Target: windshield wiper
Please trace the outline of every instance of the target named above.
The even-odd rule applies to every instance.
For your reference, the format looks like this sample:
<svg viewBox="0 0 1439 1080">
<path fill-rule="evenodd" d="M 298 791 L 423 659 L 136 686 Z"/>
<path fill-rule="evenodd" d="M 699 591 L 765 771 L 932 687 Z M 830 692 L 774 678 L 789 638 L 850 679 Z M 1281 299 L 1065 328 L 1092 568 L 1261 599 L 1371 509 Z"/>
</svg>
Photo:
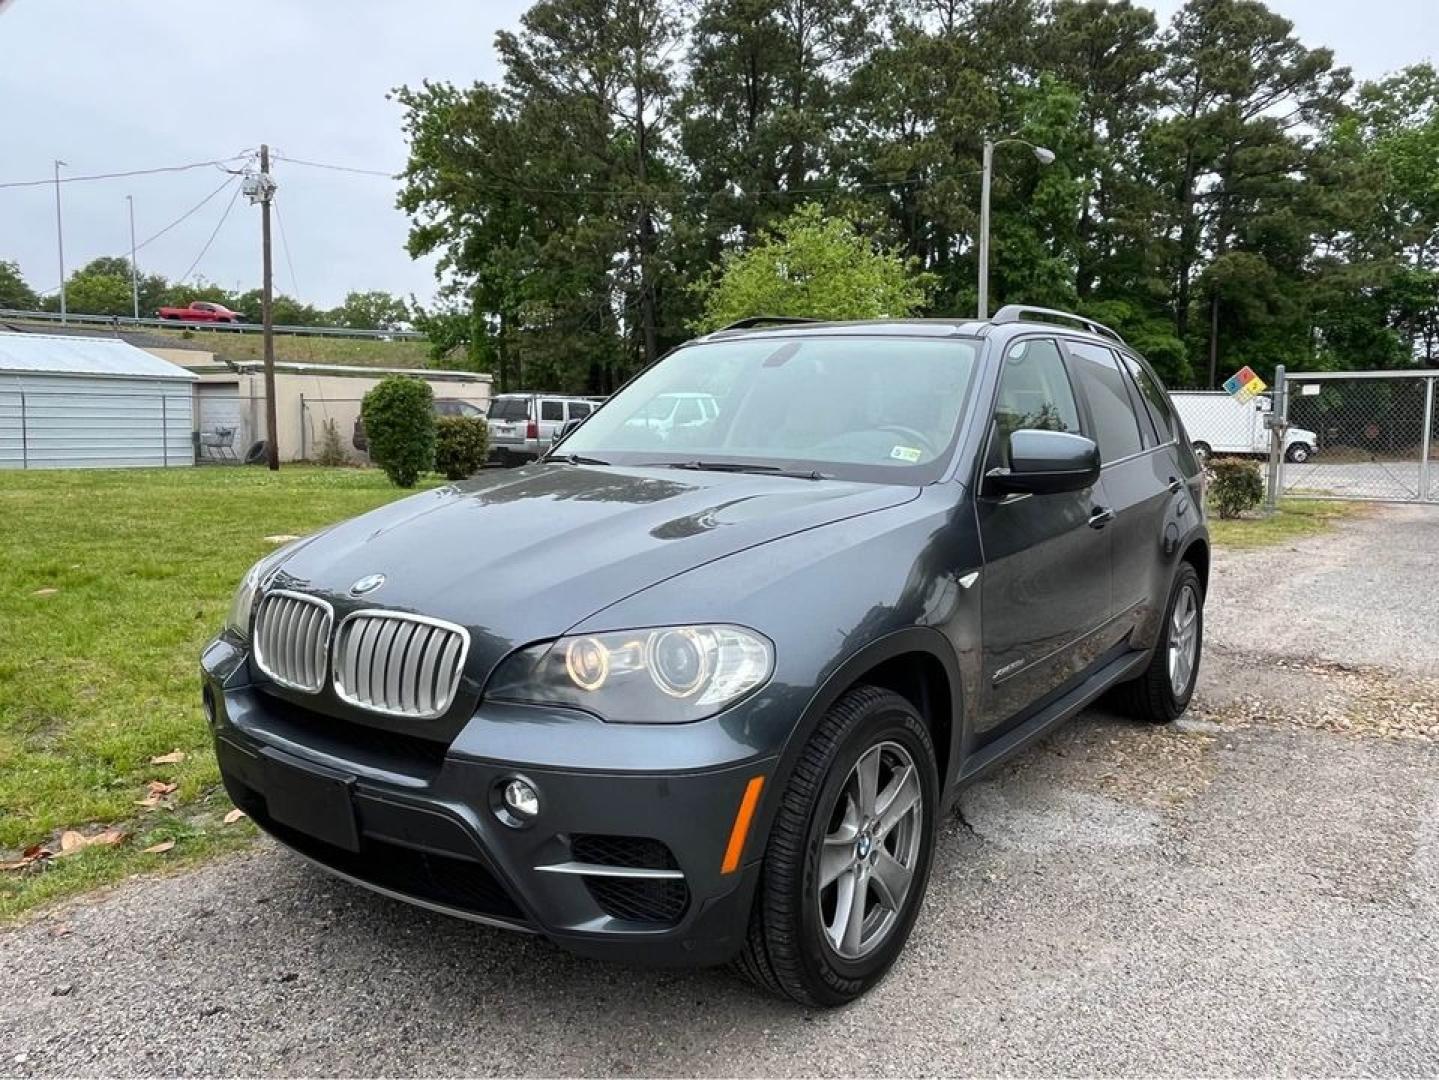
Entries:
<svg viewBox="0 0 1439 1080">
<path fill-rule="evenodd" d="M 545 462 L 553 462 L 557 461 L 572 465 L 587 465 L 608 466 L 613 464 L 607 460 L 572 453 L 556 455 L 546 455 Z"/>
<path fill-rule="evenodd" d="M 685 462 L 664 463 L 665 467 L 684 470 L 763 474 L 817 480 L 828 479 L 825 475 L 815 470 L 787 470 L 779 466 L 759 463 L 708 462 L 697 459 Z"/>
</svg>

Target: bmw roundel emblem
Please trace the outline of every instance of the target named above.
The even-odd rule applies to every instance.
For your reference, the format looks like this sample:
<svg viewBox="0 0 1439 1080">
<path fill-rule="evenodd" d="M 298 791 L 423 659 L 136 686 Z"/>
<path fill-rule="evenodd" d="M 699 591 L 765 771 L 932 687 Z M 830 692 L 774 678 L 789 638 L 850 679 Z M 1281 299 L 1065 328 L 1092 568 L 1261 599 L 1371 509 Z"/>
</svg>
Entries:
<svg viewBox="0 0 1439 1080">
<path fill-rule="evenodd" d="M 382 586 L 387 578 L 382 574 L 373 574 L 361 578 L 354 582 L 349 591 L 352 596 L 359 597 L 373 592 Z"/>
</svg>

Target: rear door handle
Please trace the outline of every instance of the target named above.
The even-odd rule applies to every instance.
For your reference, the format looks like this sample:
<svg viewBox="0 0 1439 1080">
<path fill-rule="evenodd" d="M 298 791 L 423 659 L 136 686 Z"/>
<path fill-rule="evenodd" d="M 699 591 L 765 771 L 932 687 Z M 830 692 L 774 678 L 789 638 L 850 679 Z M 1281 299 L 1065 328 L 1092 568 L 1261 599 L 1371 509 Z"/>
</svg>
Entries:
<svg viewBox="0 0 1439 1080">
<path fill-rule="evenodd" d="M 1183 481 L 1172 476 L 1169 480 L 1167 487 L 1168 492 L 1172 494 L 1179 494 L 1184 487 Z"/>
<path fill-rule="evenodd" d="M 1088 526 L 1095 529 L 1102 529 L 1114 519 L 1114 513 L 1111 508 L 1103 507 L 1094 507 L 1087 521 Z"/>
</svg>

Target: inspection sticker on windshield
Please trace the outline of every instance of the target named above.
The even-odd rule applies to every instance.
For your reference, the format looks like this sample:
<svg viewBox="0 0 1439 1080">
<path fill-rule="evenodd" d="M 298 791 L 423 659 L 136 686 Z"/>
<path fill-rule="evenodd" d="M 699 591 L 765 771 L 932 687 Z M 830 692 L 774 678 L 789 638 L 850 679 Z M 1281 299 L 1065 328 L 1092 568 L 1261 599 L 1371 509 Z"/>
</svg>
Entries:
<svg viewBox="0 0 1439 1080">
<path fill-rule="evenodd" d="M 921 449 L 903 446 L 894 446 L 890 453 L 891 458 L 911 463 L 918 462 L 922 455 Z"/>
</svg>

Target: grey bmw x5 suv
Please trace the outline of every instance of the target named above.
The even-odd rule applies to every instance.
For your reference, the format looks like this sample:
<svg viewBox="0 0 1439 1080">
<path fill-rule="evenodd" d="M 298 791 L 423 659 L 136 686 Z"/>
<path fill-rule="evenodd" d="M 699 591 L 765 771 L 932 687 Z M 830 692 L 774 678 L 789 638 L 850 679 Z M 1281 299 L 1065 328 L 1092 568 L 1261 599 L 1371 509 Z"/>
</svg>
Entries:
<svg viewBox="0 0 1439 1080">
<path fill-rule="evenodd" d="M 1141 721 L 1170 722 L 1187 707 L 1198 670 L 1209 559 L 1200 469 L 1165 391 L 1143 360 L 1103 326 L 1061 313 L 1008 307 L 988 321 L 903 320 L 860 324 L 751 319 L 682 346 L 632 380 L 537 464 L 414 495 L 276 551 L 246 574 L 224 628 L 203 653 L 203 699 L 232 800 L 280 842 L 335 874 L 396 898 L 483 923 L 542 934 L 579 953 L 658 964 L 733 964 L 763 987 L 805 1003 L 834 1006 L 863 994 L 896 960 L 921 909 L 938 824 L 961 788 L 1107 691 Z M 629 423 L 661 395 L 703 395 L 716 404 L 703 423 L 667 427 Z"/>
</svg>

